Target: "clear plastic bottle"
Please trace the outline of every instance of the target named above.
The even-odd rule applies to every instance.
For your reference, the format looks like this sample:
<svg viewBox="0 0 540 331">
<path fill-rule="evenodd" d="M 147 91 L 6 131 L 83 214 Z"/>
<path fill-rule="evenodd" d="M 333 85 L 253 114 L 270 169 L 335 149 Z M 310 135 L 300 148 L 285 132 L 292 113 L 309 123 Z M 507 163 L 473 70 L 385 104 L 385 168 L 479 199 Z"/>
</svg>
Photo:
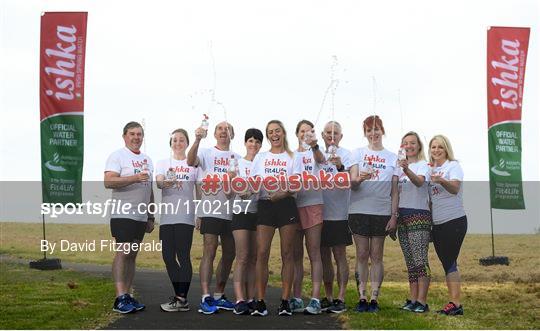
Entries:
<svg viewBox="0 0 540 331">
<path fill-rule="evenodd" d="M 234 173 L 234 174 L 238 175 L 239 171 L 239 166 L 238 161 L 235 157 L 234 155 L 235 154 L 231 155 L 229 162 L 229 167 L 228 172 Z"/>
<path fill-rule="evenodd" d="M 169 181 L 175 181 L 176 179 L 176 175 L 175 171 L 172 167 L 170 168 L 169 168 L 166 174 L 166 180 Z"/>
<path fill-rule="evenodd" d="M 406 154 L 405 145 L 401 145 L 399 150 L 398 153 L 398 160 L 403 161 L 401 160 L 406 160 L 407 158 Z"/>
<path fill-rule="evenodd" d="M 202 128 L 207 131 L 209 127 L 209 117 L 205 114 L 203 114 L 203 119 L 201 123 L 201 128 Z M 206 137 L 207 133 L 205 133 L 204 137 Z"/>
<path fill-rule="evenodd" d="M 330 158 L 335 158 L 336 156 L 337 151 L 337 147 L 333 144 L 332 144 L 328 147 L 328 151 L 326 151 L 330 154 Z"/>
<path fill-rule="evenodd" d="M 302 148 L 306 150 L 308 150 L 312 147 L 306 142 L 308 139 L 312 139 L 312 134 L 309 130 L 308 132 L 305 132 L 304 137 L 302 141 Z"/>
</svg>

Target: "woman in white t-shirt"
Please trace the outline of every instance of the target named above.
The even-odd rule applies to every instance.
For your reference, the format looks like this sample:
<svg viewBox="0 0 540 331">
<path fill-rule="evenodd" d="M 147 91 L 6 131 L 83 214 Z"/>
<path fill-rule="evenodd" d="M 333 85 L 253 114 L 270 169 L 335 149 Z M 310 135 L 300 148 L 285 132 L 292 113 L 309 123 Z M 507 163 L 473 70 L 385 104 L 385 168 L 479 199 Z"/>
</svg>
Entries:
<svg viewBox="0 0 540 331">
<path fill-rule="evenodd" d="M 158 161 L 156 168 L 156 179 L 157 185 L 162 191 L 162 205 L 168 204 L 167 208 L 162 208 L 160 216 L 160 228 L 159 237 L 162 242 L 162 256 L 166 266 L 167 272 L 173 287 L 175 294 L 168 303 L 161 304 L 161 309 L 168 312 L 189 311 L 187 298 L 192 276 L 192 266 L 190 258 L 194 226 L 194 201 L 195 184 L 197 177 L 197 168 L 187 165 L 186 154 L 186 149 L 189 144 L 189 138 L 187 132 L 183 129 L 176 129 L 171 134 L 170 143 L 172 154 L 169 158 Z"/>
<path fill-rule="evenodd" d="M 467 229 L 467 218 L 463 207 L 462 192 L 463 170 L 455 158 L 449 139 L 442 135 L 435 135 L 429 143 L 430 153 L 430 160 L 432 164 L 429 192 L 431 196 L 433 224 L 432 232 L 434 247 L 445 271 L 449 295 L 451 300 L 439 313 L 447 315 L 463 315 L 463 309 L 460 299 L 460 276 L 457 266 L 457 260 Z"/>
<path fill-rule="evenodd" d="M 256 316 L 266 316 L 268 313 L 264 299 L 269 275 L 268 264 L 271 245 L 276 227 L 279 231 L 280 237 L 282 267 L 282 290 L 281 301 L 278 311 L 278 315 L 293 315 L 289 303 L 294 274 L 293 244 L 298 225 L 299 218 L 294 194 L 287 187 L 283 189 L 282 184 L 290 185 L 290 180 L 284 179 L 280 181 L 280 177 L 301 174 L 300 166 L 294 164 L 294 156 L 288 146 L 284 125 L 279 120 L 271 120 L 266 127 L 266 136 L 271 146 L 270 150 L 266 152 L 259 152 L 252 163 L 251 177 L 260 177 L 265 180 L 266 186 L 260 189 L 257 216 L 257 246 L 256 283 L 258 298 L 255 304 L 255 308 L 251 315 Z"/>
<path fill-rule="evenodd" d="M 363 123 L 364 135 L 369 142 L 368 146 L 356 149 L 352 153 L 353 163 L 350 168 L 351 180 L 351 189 L 349 212 L 349 226 L 354 238 L 356 249 L 356 267 L 355 277 L 358 285 L 359 301 L 356 307 L 357 312 L 379 312 L 378 297 L 384 275 L 383 258 L 384 242 L 387 234 L 394 236 L 397 222 L 398 210 L 397 176 L 393 176 L 397 163 L 397 155 L 385 149 L 382 143 L 382 138 L 385 133 L 382 121 L 378 116 L 374 115 L 366 118 Z M 368 274 L 371 281 L 371 299 L 368 304 L 366 291 Z M 367 262 L 371 261 L 371 269 Z"/>
<path fill-rule="evenodd" d="M 428 258 L 428 252 L 431 229 L 431 212 L 429 206 L 428 182 L 430 169 L 425 159 L 423 145 L 417 133 L 411 131 L 404 135 L 401 142 L 401 148 L 405 150 L 404 158 L 399 159 L 395 174 L 398 178 L 399 206 L 398 229 L 398 236 L 407 267 L 410 290 L 410 299 L 407 299 L 402 309 L 419 313 L 427 312 L 429 308 L 426 302 L 430 279 L 430 270 Z"/>
<path fill-rule="evenodd" d="M 237 195 L 233 204 L 241 207 L 237 211 L 233 208 L 233 215 L 231 225 L 231 229 L 234 237 L 235 245 L 235 261 L 233 278 L 236 301 L 233 313 L 239 315 L 249 314 L 250 310 L 254 308 L 255 303 L 254 299 L 255 295 L 255 273 L 256 255 L 257 197 L 255 194 L 247 195 Z M 251 169 L 253 160 L 259 151 L 261 147 L 263 139 L 263 135 L 261 131 L 255 128 L 251 128 L 246 131 L 244 139 L 245 143 L 246 153 L 245 157 L 238 160 L 238 171 L 237 176 L 247 179 L 251 174 Z"/>
<path fill-rule="evenodd" d="M 323 222 L 323 200 L 322 191 L 311 187 L 306 190 L 305 188 L 298 192 L 296 201 L 300 220 L 300 227 L 296 234 L 294 244 L 295 274 L 293 288 L 293 297 L 290 301 L 291 308 L 293 312 L 303 312 L 307 314 L 315 315 L 321 313 L 320 292 L 323 272 L 320 247 Z M 295 162 L 302 164 L 302 170 L 318 178 L 321 167 L 321 163 L 325 162 L 325 157 L 319 148 L 316 137 L 313 123 L 307 120 L 302 120 L 297 124 L 295 132 L 298 140 L 298 148 L 295 152 Z M 305 235 L 306 241 L 306 245 L 311 267 L 312 288 L 311 299 L 305 310 L 302 298 L 302 285 L 304 269 L 304 254 L 303 241 Z"/>
</svg>

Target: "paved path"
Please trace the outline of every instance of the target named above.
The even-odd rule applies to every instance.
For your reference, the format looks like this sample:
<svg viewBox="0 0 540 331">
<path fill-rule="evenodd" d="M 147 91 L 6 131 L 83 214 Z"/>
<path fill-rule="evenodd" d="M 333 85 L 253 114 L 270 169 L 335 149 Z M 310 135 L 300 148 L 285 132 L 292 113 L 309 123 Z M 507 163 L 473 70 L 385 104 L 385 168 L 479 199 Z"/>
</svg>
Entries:
<svg viewBox="0 0 540 331">
<path fill-rule="evenodd" d="M 147 305 L 145 311 L 124 315 L 105 328 L 108 329 L 319 329 L 323 330 L 334 329 L 341 329 L 341 325 L 334 314 L 323 314 L 315 316 L 308 316 L 301 314 L 295 314 L 291 317 L 277 316 L 277 310 L 280 300 L 281 289 L 269 287 L 267 291 L 267 303 L 269 315 L 265 317 L 239 316 L 227 311 L 221 311 L 217 314 L 211 315 L 203 315 L 197 312 L 200 295 L 200 284 L 198 275 L 194 274 L 188 298 L 191 308 L 190 312 L 167 313 L 160 310 L 160 304 L 166 302 L 173 293 L 171 285 L 165 271 L 159 271 L 144 269 L 138 269 L 134 281 L 134 287 L 137 294 L 137 299 Z M 63 268 L 111 277 L 111 267 L 109 266 L 62 262 Z M 226 291 L 229 298 L 233 298 L 232 282 L 230 279 Z M 29 263 L 26 259 L 23 263 Z"/>
</svg>

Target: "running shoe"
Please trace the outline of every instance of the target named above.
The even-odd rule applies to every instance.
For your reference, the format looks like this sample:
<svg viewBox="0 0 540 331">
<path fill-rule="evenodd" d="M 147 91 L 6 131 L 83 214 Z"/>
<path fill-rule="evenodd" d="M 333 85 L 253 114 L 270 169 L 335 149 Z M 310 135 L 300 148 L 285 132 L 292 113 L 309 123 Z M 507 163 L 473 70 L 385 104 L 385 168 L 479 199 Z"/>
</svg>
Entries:
<svg viewBox="0 0 540 331">
<path fill-rule="evenodd" d="M 250 314 L 253 316 L 267 316 L 268 312 L 264 300 L 256 300 L 254 306 L 254 311 Z"/>
<path fill-rule="evenodd" d="M 255 310 L 255 306 L 256 302 L 255 300 L 252 300 L 247 303 L 250 313 L 254 311 Z"/>
<path fill-rule="evenodd" d="M 292 311 L 290 307 L 289 300 L 281 300 L 281 303 L 278 310 L 278 315 L 281 316 L 291 316 L 293 312 Z"/>
<path fill-rule="evenodd" d="M 210 296 L 208 296 L 203 299 L 205 300 L 200 303 L 200 309 L 199 307 L 198 312 L 208 315 L 213 314 L 218 312 L 218 308 L 215 304 L 215 300 Z"/>
<path fill-rule="evenodd" d="M 304 311 L 304 314 L 312 315 L 316 315 L 321 314 L 322 310 L 320 301 L 314 298 L 312 298 L 307 306 Z"/>
<path fill-rule="evenodd" d="M 426 303 L 425 305 L 420 303 L 421 302 L 416 302 L 416 304 L 414 308 L 410 311 L 417 313 L 424 313 L 429 312 L 429 305 Z"/>
<path fill-rule="evenodd" d="M 412 311 L 416 303 L 417 302 L 412 302 L 411 300 L 407 299 L 405 303 L 404 303 L 400 309 L 408 311 Z"/>
<path fill-rule="evenodd" d="M 355 308 L 356 311 L 359 312 L 367 312 L 368 310 L 368 303 L 366 299 L 360 299 Z"/>
<path fill-rule="evenodd" d="M 302 313 L 304 310 L 304 304 L 302 299 L 300 298 L 291 298 L 289 302 L 290 308 L 294 313 Z"/>
<path fill-rule="evenodd" d="M 368 307 L 368 312 L 373 313 L 378 312 L 380 309 L 377 300 L 371 300 Z"/>
<path fill-rule="evenodd" d="M 327 311 L 331 313 L 337 313 L 337 314 L 347 311 L 346 306 L 344 302 L 338 299 L 334 299 L 331 306 L 329 307 Z"/>
<path fill-rule="evenodd" d="M 321 307 L 321 311 L 325 313 L 332 304 L 328 299 L 329 298 L 325 297 L 320 300 Z"/>
<path fill-rule="evenodd" d="M 227 299 L 225 295 L 222 295 L 220 299 L 216 300 L 215 299 L 215 304 L 218 308 L 219 309 L 227 310 L 231 311 L 234 310 L 235 306 L 232 302 Z"/>
<path fill-rule="evenodd" d="M 123 314 L 131 313 L 136 311 L 136 308 L 131 302 L 130 296 L 127 294 L 122 295 L 116 298 L 113 307 L 113 311 Z"/>
<path fill-rule="evenodd" d="M 249 314 L 249 307 L 245 300 L 244 302 L 243 300 L 235 304 L 234 308 L 233 313 L 237 315 L 244 315 Z"/>
<path fill-rule="evenodd" d="M 446 315 L 450 316 L 461 315 L 464 313 L 462 305 L 459 306 L 459 307 L 454 304 L 453 302 L 449 302 L 442 310 L 437 311 L 437 313 Z"/>
<path fill-rule="evenodd" d="M 162 311 L 169 312 L 183 312 L 188 311 L 190 310 L 188 302 L 186 299 L 181 299 L 175 296 L 171 296 L 173 297 L 170 297 L 170 302 L 161 304 L 160 306 Z"/>
<path fill-rule="evenodd" d="M 136 309 L 138 311 L 144 310 L 146 306 L 145 305 L 140 303 L 134 298 L 129 294 L 127 294 L 129 297 L 131 303 Z"/>
</svg>

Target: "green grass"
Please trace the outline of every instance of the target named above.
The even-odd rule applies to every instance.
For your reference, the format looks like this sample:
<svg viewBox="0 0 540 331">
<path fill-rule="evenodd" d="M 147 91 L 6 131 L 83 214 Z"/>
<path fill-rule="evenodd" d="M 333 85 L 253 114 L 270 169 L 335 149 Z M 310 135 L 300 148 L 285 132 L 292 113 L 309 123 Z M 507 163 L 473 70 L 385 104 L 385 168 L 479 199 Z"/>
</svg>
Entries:
<svg viewBox="0 0 540 331">
<path fill-rule="evenodd" d="M 111 279 L 87 275 L 82 273 L 66 270 L 44 271 L 31 269 L 26 265 L 0 261 L 0 322 L 0 329 L 89 329 L 108 325 L 115 317 L 111 312 L 111 303 L 114 297 Z"/>
</svg>

